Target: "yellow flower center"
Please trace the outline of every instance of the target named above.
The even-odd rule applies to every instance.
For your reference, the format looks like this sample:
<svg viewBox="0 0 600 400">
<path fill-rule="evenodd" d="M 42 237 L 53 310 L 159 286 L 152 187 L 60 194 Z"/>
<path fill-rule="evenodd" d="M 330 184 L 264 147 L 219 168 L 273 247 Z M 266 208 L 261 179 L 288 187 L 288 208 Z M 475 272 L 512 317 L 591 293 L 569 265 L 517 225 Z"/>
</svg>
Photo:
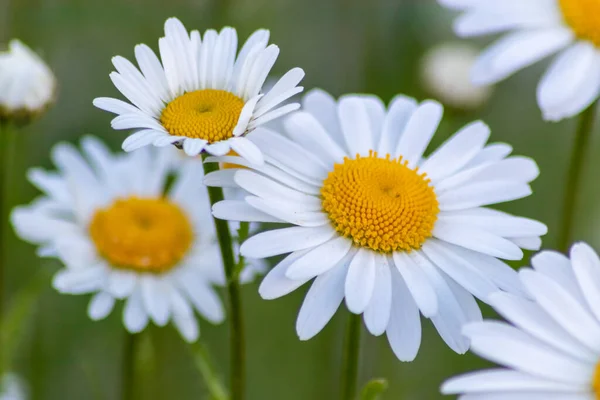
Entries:
<svg viewBox="0 0 600 400">
<path fill-rule="evenodd" d="M 237 124 L 244 104 L 243 100 L 231 93 L 223 90 L 205 89 L 186 93 L 170 102 L 163 111 L 160 120 L 165 129 L 172 135 L 207 140 L 210 144 L 233 137 L 233 130 Z"/>
<path fill-rule="evenodd" d="M 95 214 L 89 227 L 91 237 L 99 253 L 114 267 L 146 272 L 164 272 L 175 266 L 185 255 L 191 246 L 194 236 L 192 227 L 187 217 L 178 206 L 163 198 L 154 199 L 130 197 L 117 200 L 107 208 L 99 210 Z"/>
<path fill-rule="evenodd" d="M 590 41 L 600 48 L 600 1 L 596 0 L 559 0 L 561 10 L 566 22 L 573 30 L 577 36 L 581 39 Z"/>
<path fill-rule="evenodd" d="M 437 198 L 425 174 L 419 174 L 418 169 L 412 169 L 407 166 L 408 162 L 400 159 L 391 159 L 389 155 L 384 158 L 378 158 L 377 153 L 371 151 L 368 157 L 362 157 L 358 155 L 356 159 L 345 158 L 343 164 L 336 164 L 325 180 L 321 191 L 323 208 L 337 231 L 341 234 L 352 239 L 355 244 L 382 252 L 391 252 L 400 250 L 409 251 L 420 248 L 427 238 L 431 237 L 433 228 L 439 211 Z"/>
<path fill-rule="evenodd" d="M 598 363 L 595 369 L 592 386 L 593 384 L 593 390 L 595 394 L 595 399 L 600 400 L 600 363 Z"/>
</svg>

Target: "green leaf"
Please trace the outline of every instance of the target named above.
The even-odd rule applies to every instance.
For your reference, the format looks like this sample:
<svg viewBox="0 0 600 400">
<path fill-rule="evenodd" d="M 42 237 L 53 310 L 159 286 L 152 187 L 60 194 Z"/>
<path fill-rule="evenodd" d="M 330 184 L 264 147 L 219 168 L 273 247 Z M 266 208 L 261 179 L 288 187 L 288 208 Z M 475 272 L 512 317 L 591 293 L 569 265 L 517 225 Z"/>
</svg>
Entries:
<svg viewBox="0 0 600 400">
<path fill-rule="evenodd" d="M 380 378 L 376 378 L 368 382 L 363 388 L 360 395 L 360 400 L 378 400 L 383 392 L 388 389 L 388 384 L 386 379 Z"/>
</svg>

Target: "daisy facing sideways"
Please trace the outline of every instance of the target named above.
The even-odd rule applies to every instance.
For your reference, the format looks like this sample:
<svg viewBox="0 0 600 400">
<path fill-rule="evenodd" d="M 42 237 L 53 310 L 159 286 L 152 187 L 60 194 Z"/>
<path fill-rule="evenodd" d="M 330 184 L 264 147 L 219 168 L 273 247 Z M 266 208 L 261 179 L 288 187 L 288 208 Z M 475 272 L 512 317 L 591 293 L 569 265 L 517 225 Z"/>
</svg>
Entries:
<svg viewBox="0 0 600 400">
<path fill-rule="evenodd" d="M 299 108 L 299 103 L 281 104 L 304 89 L 298 86 L 304 75 L 303 69 L 295 68 L 286 73 L 267 93 L 262 93 L 262 88 L 279 54 L 279 47 L 268 44 L 269 32 L 265 30 L 257 30 L 237 53 L 238 41 L 235 29 L 228 27 L 222 29 L 220 33 L 208 29 L 201 38 L 199 31 L 188 32 L 177 18 L 169 18 L 165 24 L 165 36 L 159 40 L 160 60 L 148 46 L 142 44 L 135 47 L 135 56 L 140 70 L 123 57 L 117 56 L 112 60 L 117 72 L 112 72 L 110 76 L 115 86 L 132 104 L 112 98 L 98 98 L 94 100 L 94 106 L 118 115 L 112 122 L 113 129 L 132 129 L 137 130 L 123 142 L 123 149 L 128 152 L 147 145 L 166 146 L 174 144 L 182 148 L 189 156 L 195 156 L 204 151 L 214 155 L 226 155 L 231 149 L 254 164 L 261 164 L 264 158 L 256 146 L 245 138 L 246 134 L 263 124 Z"/>
<path fill-rule="evenodd" d="M 442 392 L 446 394 L 461 394 L 460 400 L 596 400 L 600 398 L 600 313 L 598 306 L 600 299 L 600 260 L 594 250 L 584 243 L 578 243 L 573 246 L 570 253 L 570 259 L 559 253 L 544 251 L 532 258 L 533 269 L 525 268 L 520 271 L 520 278 L 531 299 L 500 293 L 492 294 L 490 304 L 509 322 L 487 321 L 471 324 L 464 328 L 464 333 L 471 339 L 473 351 L 483 357 L 506 367 L 475 372 L 453 378 L 443 384 Z"/>
<path fill-rule="evenodd" d="M 67 294 L 93 294 L 88 310 L 89 317 L 94 320 L 104 319 L 110 313 L 118 299 L 126 300 L 123 317 L 124 326 L 133 333 L 143 330 L 151 319 L 159 327 L 172 320 L 187 342 L 198 339 L 199 329 L 194 310 L 212 323 L 220 323 L 225 318 L 221 302 L 212 285 L 224 283 L 223 269 L 206 187 L 202 186 L 203 164 L 192 159 L 182 163 L 177 157 L 175 148 L 159 150 L 148 148 L 129 154 L 113 155 L 96 139 L 89 137 L 82 140 L 83 156 L 71 145 L 59 144 L 53 149 L 52 156 L 58 172 L 49 172 L 36 168 L 29 171 L 28 178 L 44 194 L 29 205 L 17 207 L 10 216 L 16 232 L 23 239 L 41 246 L 38 252 L 41 256 L 56 257 L 65 265 L 54 277 L 53 285 L 59 292 Z M 175 175 L 174 185 L 165 193 L 167 178 Z M 244 273 L 251 278 L 255 264 L 251 263 Z"/>
<path fill-rule="evenodd" d="M 455 21 L 454 30 L 460 37 L 470 37 L 505 32 L 510 32 L 482 53 L 472 70 L 472 80 L 477 84 L 485 85 L 501 81 L 519 70 L 560 51 L 539 84 L 537 94 L 537 100 L 546 120 L 556 121 L 574 116 L 584 110 L 600 96 L 600 26 L 599 22 L 600 4 L 597 0 L 504 0 L 500 1 L 480 0 L 438 0 L 442 5 L 462 11 L 462 15 Z"/>
<path fill-rule="evenodd" d="M 464 353 L 470 345 L 459 329 L 465 322 L 481 320 L 481 314 L 473 295 L 485 301 L 490 293 L 499 290 L 520 291 L 516 273 L 500 259 L 519 260 L 523 255 L 521 248 L 538 249 L 541 237 L 548 229 L 541 223 L 490 209 L 485 206 L 526 197 L 532 192 L 528 183 L 538 176 L 538 168 L 533 160 L 522 157 L 508 157 L 511 147 L 504 144 L 486 145 L 490 129 L 481 122 L 472 123 L 461 130 L 427 158 L 424 153 L 442 117 L 442 106 L 428 100 L 420 104 L 408 97 L 396 96 L 387 110 L 378 97 L 362 95 L 344 96 L 338 102 L 324 92 L 316 90 L 304 97 L 303 111 L 292 114 L 284 122 L 286 136 L 268 130 L 252 133 L 251 138 L 264 153 L 266 162 L 263 166 L 253 166 L 237 157 L 215 157 L 206 161 L 240 163 L 248 169 L 218 171 L 207 176 L 206 181 L 213 185 L 242 187 L 247 193 L 244 200 L 226 200 L 213 206 L 213 215 L 221 219 L 293 224 L 293 226 L 256 234 L 241 245 L 241 252 L 244 256 L 259 258 L 291 253 L 269 272 L 260 286 L 260 294 L 265 300 L 281 297 L 314 279 L 299 313 L 296 327 L 300 340 L 310 339 L 326 325 L 344 299 L 349 310 L 355 314 L 363 314 L 367 329 L 374 335 L 386 334 L 397 358 L 411 361 L 417 354 L 421 339 L 420 313 L 432 320 L 443 339 L 455 352 Z"/>
</svg>

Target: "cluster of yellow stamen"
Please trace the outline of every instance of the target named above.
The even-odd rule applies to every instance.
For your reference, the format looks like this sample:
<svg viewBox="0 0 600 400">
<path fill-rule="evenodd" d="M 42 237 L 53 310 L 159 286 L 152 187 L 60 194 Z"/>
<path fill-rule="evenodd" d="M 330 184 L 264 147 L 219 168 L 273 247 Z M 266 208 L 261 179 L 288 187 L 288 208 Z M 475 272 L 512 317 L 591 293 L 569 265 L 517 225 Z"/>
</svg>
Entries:
<svg viewBox="0 0 600 400">
<path fill-rule="evenodd" d="M 193 228 L 184 212 L 176 205 L 163 198 L 152 199 L 144 198 L 131 197 L 117 200 L 111 206 L 96 212 L 89 227 L 91 237 L 99 253 L 115 267 L 147 272 L 164 272 L 175 266 L 187 253 L 193 241 Z"/>
<path fill-rule="evenodd" d="M 581 39 L 590 41 L 600 48 L 600 1 L 596 0 L 559 0 L 561 10 L 566 22 L 573 30 L 577 36 Z"/>
<path fill-rule="evenodd" d="M 341 234 L 352 239 L 355 244 L 380 252 L 407 251 L 418 249 L 431 234 L 439 211 L 437 198 L 426 175 L 408 167 L 408 162 L 401 159 L 391 159 L 389 154 L 384 158 L 379 158 L 376 152 L 371 151 L 367 157 L 358 156 L 354 159 L 345 158 L 343 164 L 336 164 L 323 183 L 321 191 L 323 208 L 337 231 Z"/>
<path fill-rule="evenodd" d="M 205 89 L 186 93 L 170 102 L 163 111 L 160 119 L 161 123 L 171 135 L 202 139 L 213 143 L 233 137 L 233 130 L 237 124 L 244 104 L 242 99 L 227 91 L 212 89 Z"/>
</svg>

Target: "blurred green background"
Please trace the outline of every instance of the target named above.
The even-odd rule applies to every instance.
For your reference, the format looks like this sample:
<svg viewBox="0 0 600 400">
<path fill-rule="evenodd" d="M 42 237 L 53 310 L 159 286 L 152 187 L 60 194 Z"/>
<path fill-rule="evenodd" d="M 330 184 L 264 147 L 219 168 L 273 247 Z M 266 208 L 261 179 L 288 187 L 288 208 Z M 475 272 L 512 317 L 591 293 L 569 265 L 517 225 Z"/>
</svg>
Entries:
<svg viewBox="0 0 600 400">
<path fill-rule="evenodd" d="M 399 92 L 423 99 L 427 97 L 419 81 L 419 58 L 430 46 L 452 38 L 451 15 L 432 0 L 104 0 L 0 0 L 0 44 L 17 37 L 42 54 L 57 75 L 59 85 L 58 102 L 42 119 L 29 126 L 19 138 L 9 198 L 11 204 L 29 203 L 38 193 L 23 177 L 30 166 L 50 167 L 49 148 L 59 140 L 76 141 L 84 134 L 96 134 L 117 150 L 126 133 L 110 130 L 110 115 L 94 108 L 91 103 L 95 96 L 119 96 L 108 78 L 112 55 L 122 55 L 132 60 L 134 44 L 145 43 L 156 49 L 165 18 L 177 15 L 189 29 L 219 28 L 227 24 L 237 28 L 241 40 L 258 27 L 270 28 L 272 41 L 283 50 L 273 72 L 278 75 L 297 65 L 306 70 L 305 88 L 320 87 L 336 95 L 351 92 L 371 92 L 388 101 Z M 47 286 L 32 311 L 13 366 L 29 383 L 32 399 L 119 399 L 122 356 L 125 337 L 120 308 L 104 321 L 94 323 L 86 317 L 87 296 L 61 296 Z M 280 300 L 265 302 L 258 297 L 257 283 L 245 287 L 243 293 L 248 338 L 248 399 L 264 400 L 333 399 L 338 395 L 341 352 L 346 312 L 341 310 L 323 332 L 309 342 L 300 342 L 295 335 L 295 321 L 306 287 Z M 550 232 L 543 243 L 546 248 L 554 247 L 575 120 L 556 124 L 544 123 L 535 102 L 535 89 L 543 64 L 526 70 L 498 86 L 494 96 L 485 107 L 472 113 L 448 111 L 433 144 L 439 144 L 464 123 L 481 118 L 492 126 L 492 140 L 512 143 L 516 153 L 536 158 L 543 173 L 533 185 L 535 195 L 500 208 L 547 222 Z M 472 354 L 459 356 L 447 348 L 429 322 L 424 321 L 424 337 L 416 362 L 402 363 L 395 358 L 385 339 L 363 335 L 361 383 L 372 377 L 388 377 L 390 386 L 383 399 L 425 400 L 443 398 L 438 393 L 439 384 L 448 376 L 487 365 Z M 154 357 L 142 360 L 137 390 L 139 399 L 202 399 L 208 397 L 185 344 L 173 328 L 150 328 L 141 336 L 142 346 L 154 350 Z M 6 265 L 5 304 L 43 268 L 53 273 L 60 267 L 56 262 L 36 259 L 33 246 L 19 241 L 11 232 Z M 576 238 L 598 245 L 596 200 L 600 187 L 596 180 L 598 144 L 594 139 L 577 213 Z M 215 326 L 201 322 L 202 335 L 222 376 L 228 376 L 227 325 Z"/>
</svg>

